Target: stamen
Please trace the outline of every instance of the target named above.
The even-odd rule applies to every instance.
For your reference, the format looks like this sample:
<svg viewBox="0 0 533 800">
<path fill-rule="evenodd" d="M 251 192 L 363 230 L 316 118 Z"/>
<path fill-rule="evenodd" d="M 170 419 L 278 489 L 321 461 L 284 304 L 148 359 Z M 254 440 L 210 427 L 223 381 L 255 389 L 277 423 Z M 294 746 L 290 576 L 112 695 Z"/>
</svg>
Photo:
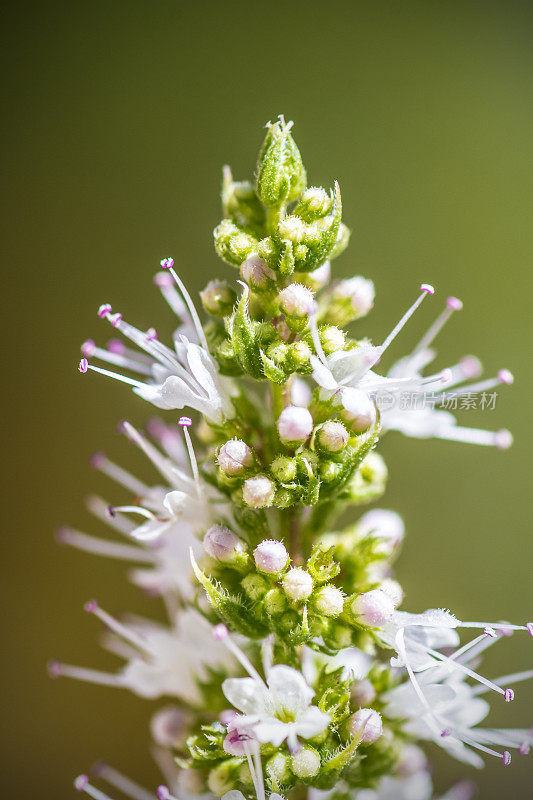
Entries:
<svg viewBox="0 0 533 800">
<path fill-rule="evenodd" d="M 259 683 L 264 684 L 263 680 L 244 652 L 234 643 L 229 634 L 227 627 L 222 624 L 218 624 L 213 629 L 213 637 L 218 641 L 222 642 L 227 648 L 237 659 L 251 677 L 258 681 Z M 196 563 L 191 548 L 191 559 L 194 567 Z"/>
<path fill-rule="evenodd" d="M 522 755 L 526 755 L 530 753 L 531 747 L 528 741 L 527 740 L 523 742 L 522 743 L 519 748 L 519 753 Z"/>
<path fill-rule="evenodd" d="M 151 327 L 146 331 L 146 337 L 148 341 L 152 341 L 156 339 L 157 339 L 157 332 L 155 328 Z"/>
<path fill-rule="evenodd" d="M 442 439 L 485 446 L 494 446 L 498 449 L 503 450 L 507 449 L 512 445 L 513 439 L 512 434 L 508 431 L 504 429 L 497 431 L 491 431 L 480 429 L 452 425 L 443 426 L 434 433 L 434 437 Z"/>
<path fill-rule="evenodd" d="M 183 415 L 178 421 L 178 423 L 182 428 L 184 435 L 188 452 L 198 497 L 202 497 L 202 488 L 199 470 L 191 438 L 188 429 L 192 424 L 192 418 Z"/>
<path fill-rule="evenodd" d="M 511 763 L 511 755 L 509 751 L 505 751 L 503 755 L 503 765 L 508 767 Z"/>
<path fill-rule="evenodd" d="M 418 650 L 425 652 L 444 663 L 448 663 L 475 680 L 483 684 L 489 688 L 505 696 L 506 693 L 504 689 L 481 675 L 475 672 L 465 665 L 459 662 L 455 661 L 451 658 L 431 648 L 426 648 L 414 642 L 409 643 Z"/>
<path fill-rule="evenodd" d="M 533 678 L 533 669 L 521 672 L 502 676 L 496 679 L 497 684 L 513 684 L 531 679 Z M 472 687 L 471 691 L 473 695 L 480 695 L 485 693 L 489 690 L 483 686 L 476 687 Z M 512 689 L 507 689 L 506 692 L 512 692 Z"/>
<path fill-rule="evenodd" d="M 434 291 L 433 287 L 427 284 L 422 284 L 420 287 L 421 294 L 403 316 L 384 341 L 380 348 L 380 357 L 396 337 L 420 305 L 426 296 L 427 295 L 433 295 Z"/>
<path fill-rule="evenodd" d="M 99 307 L 98 312 L 97 311 L 99 317 L 103 319 L 109 314 L 112 312 L 112 308 L 110 304 L 106 303 L 104 303 Z"/>
<path fill-rule="evenodd" d="M 130 350 L 128 352 L 124 346 L 119 350 L 114 344 L 113 349 L 109 346 L 108 349 L 97 347 L 91 339 L 83 343 L 81 348 L 82 354 L 86 359 L 94 357 L 98 358 L 108 363 L 134 371 L 148 376 L 152 374 L 151 367 L 151 362 L 143 360 L 143 355 Z M 119 340 L 112 340 L 116 342 Z"/>
<path fill-rule="evenodd" d="M 113 519 L 117 512 L 137 514 L 147 519 L 152 520 L 156 518 L 154 514 L 150 511 L 141 506 L 129 505 L 122 506 L 109 506 L 108 509 L 109 514 Z"/>
<path fill-rule="evenodd" d="M 204 350 L 209 351 L 207 342 L 200 320 L 193 302 L 185 286 L 174 269 L 173 266 L 175 261 L 171 258 L 165 258 L 160 263 L 163 268 L 168 270 L 174 279 L 180 290 L 184 299 L 190 314 L 200 342 Z"/>
<path fill-rule="evenodd" d="M 97 601 L 91 600 L 84 605 L 84 610 L 88 613 L 94 614 L 103 624 L 120 637 L 135 647 L 146 653 L 152 653 L 147 641 L 141 636 L 121 623 L 108 613 L 99 607 Z"/>
<path fill-rule="evenodd" d="M 326 357 L 323 350 L 320 340 L 317 322 L 317 316 L 316 312 L 309 316 L 309 322 L 312 338 L 316 353 L 319 359 L 324 366 L 329 369 Z"/>
<path fill-rule="evenodd" d="M 154 795 L 129 778 L 105 763 L 99 763 L 93 767 L 93 773 L 102 778 L 110 784 L 134 800 L 155 800 Z"/>
<path fill-rule="evenodd" d="M 143 496 L 149 493 L 149 489 L 145 484 L 123 468 L 111 461 L 102 452 L 96 452 L 91 458 L 91 466 L 105 474 L 113 480 L 130 490 L 133 494 Z"/>
<path fill-rule="evenodd" d="M 179 800 L 173 795 L 172 795 L 167 787 L 161 784 L 157 789 L 157 797 L 161 800 Z"/>
<path fill-rule="evenodd" d="M 175 469 L 169 459 L 164 457 L 157 449 L 128 422 L 125 420 L 122 424 L 121 429 L 128 437 L 131 441 L 139 446 L 162 475 L 169 481 L 172 486 L 175 482 Z"/>
<path fill-rule="evenodd" d="M 119 674 L 108 673 L 101 671 L 69 665 L 56 661 L 51 661 L 48 666 L 48 670 L 50 677 L 54 678 L 59 677 L 68 677 L 79 680 L 100 685 L 117 687 L 124 686 L 123 677 Z"/>
<path fill-rule="evenodd" d="M 74 788 L 80 792 L 84 792 L 95 800 L 112 800 L 109 796 L 92 785 L 89 782 L 88 776 L 84 775 L 79 775 L 74 782 Z"/>
<path fill-rule="evenodd" d="M 156 560 L 152 554 L 137 547 L 113 542 L 88 535 L 67 527 L 61 527 L 56 534 L 56 538 L 59 543 L 68 545 L 76 548 L 82 551 L 117 559 L 145 563 L 145 564 L 152 563 Z"/>
<path fill-rule="evenodd" d="M 109 504 L 100 497 L 93 495 L 87 498 L 86 503 L 88 510 L 95 516 L 119 532 L 129 537 L 136 526 L 133 522 L 126 517 L 117 513 L 112 517 L 109 513 Z"/>
<path fill-rule="evenodd" d="M 446 307 L 431 326 L 415 348 L 411 357 L 417 355 L 428 348 L 454 312 L 462 309 L 463 305 L 459 299 L 454 297 L 449 297 L 446 302 Z"/>
<path fill-rule="evenodd" d="M 142 382 L 128 377 L 115 372 L 88 364 L 87 358 L 82 358 L 78 368 L 80 372 L 85 373 L 89 369 L 119 381 L 140 389 L 146 385 Z"/>
</svg>

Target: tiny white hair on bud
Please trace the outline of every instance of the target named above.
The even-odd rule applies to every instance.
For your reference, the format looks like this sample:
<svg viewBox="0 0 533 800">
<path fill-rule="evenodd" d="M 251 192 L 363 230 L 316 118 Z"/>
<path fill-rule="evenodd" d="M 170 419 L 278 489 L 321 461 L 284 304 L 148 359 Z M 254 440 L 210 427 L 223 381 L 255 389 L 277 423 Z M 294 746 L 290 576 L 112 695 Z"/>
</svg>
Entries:
<svg viewBox="0 0 533 800">
<path fill-rule="evenodd" d="M 275 492 L 275 486 L 271 480 L 265 475 L 258 475 L 247 479 L 244 483 L 242 489 L 244 502 L 249 506 L 253 508 L 265 508 L 271 506 L 273 501 Z"/>
<path fill-rule="evenodd" d="M 341 590 L 330 584 L 320 588 L 314 599 L 316 609 L 322 614 L 326 616 L 337 616 L 342 612 L 344 603 L 344 596 Z"/>
<path fill-rule="evenodd" d="M 370 705 L 376 699 L 376 691 L 373 685 L 369 679 L 365 678 L 354 682 L 351 689 L 351 698 L 354 704 L 360 708 Z"/>
<path fill-rule="evenodd" d="M 243 441 L 239 439 L 231 439 L 221 446 L 217 457 L 217 461 L 223 472 L 230 476 L 237 476 L 253 465 L 253 453 L 250 447 Z"/>
<path fill-rule="evenodd" d="M 266 539 L 259 543 L 254 551 L 254 560 L 257 567 L 260 571 L 271 574 L 279 573 L 286 566 L 289 555 L 283 543 L 277 540 L 270 540 Z"/>
<path fill-rule="evenodd" d="M 233 532 L 226 527 L 221 525 L 213 525 L 206 533 L 203 540 L 203 544 L 206 551 L 212 558 L 224 562 L 232 561 L 237 553 L 243 551 L 243 543 Z"/>
<path fill-rule="evenodd" d="M 279 435 L 282 441 L 289 442 L 303 442 L 309 437 L 313 429 L 313 419 L 311 414 L 307 408 L 290 405 L 283 409 L 278 419 L 277 426 Z"/>
<path fill-rule="evenodd" d="M 315 750 L 307 747 L 302 747 L 291 756 L 291 768 L 293 773 L 298 777 L 303 779 L 310 778 L 317 774 L 320 768 L 320 758 Z"/>
<path fill-rule="evenodd" d="M 383 726 L 381 716 L 378 712 L 370 708 L 361 708 L 350 717 L 348 725 L 351 736 L 360 736 L 363 743 L 368 744 L 374 743 L 379 739 L 383 732 Z"/>
<path fill-rule="evenodd" d="M 405 533 L 405 527 L 402 519 L 399 514 L 391 510 L 383 509 L 372 509 L 361 517 L 358 523 L 358 528 L 361 533 L 366 534 L 371 534 L 380 538 L 383 542 L 391 551 L 400 544 L 404 537 Z"/>
<path fill-rule="evenodd" d="M 393 601 L 385 592 L 380 589 L 374 589 L 356 596 L 352 604 L 352 611 L 361 623 L 372 628 L 381 627 L 391 620 L 395 609 Z"/>
<path fill-rule="evenodd" d="M 281 239 L 289 240 L 294 243 L 298 243 L 301 242 L 305 234 L 305 226 L 303 222 L 300 218 L 293 215 L 289 215 L 279 222 L 278 227 L 278 234 Z"/>
<path fill-rule="evenodd" d="M 311 289 L 299 283 L 292 283 L 279 292 L 280 307 L 285 315 L 300 318 L 302 318 L 314 312 L 314 294 Z"/>
<path fill-rule="evenodd" d="M 290 569 L 283 578 L 283 588 L 288 597 L 295 602 L 303 601 L 309 598 L 313 590 L 313 580 L 310 574 L 302 568 L 296 567 Z"/>
</svg>

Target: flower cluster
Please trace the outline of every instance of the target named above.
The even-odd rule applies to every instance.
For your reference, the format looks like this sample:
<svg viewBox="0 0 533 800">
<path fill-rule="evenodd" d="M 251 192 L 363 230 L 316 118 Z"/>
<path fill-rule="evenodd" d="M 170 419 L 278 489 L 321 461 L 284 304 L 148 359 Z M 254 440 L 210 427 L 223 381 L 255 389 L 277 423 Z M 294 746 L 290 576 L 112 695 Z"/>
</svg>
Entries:
<svg viewBox="0 0 533 800">
<path fill-rule="evenodd" d="M 130 562 L 132 582 L 165 602 L 167 624 L 136 617 L 117 618 L 90 600 L 84 608 L 105 626 L 103 645 L 121 660 L 115 673 L 52 662 L 49 673 L 125 688 L 144 698 L 167 698 L 151 722 L 153 751 L 167 782 L 154 795 L 108 765 L 98 765 L 95 778 L 135 799 L 279 800 L 290 795 L 341 800 L 432 800 L 433 790 L 421 743 L 430 742 L 475 767 L 490 755 L 509 765 L 513 748 L 526 755 L 533 741 L 532 731 L 479 726 L 489 712 L 488 696 L 513 701 L 517 683 L 533 676 L 533 669 L 490 680 L 477 670 L 482 651 L 518 630 L 533 635 L 533 624 L 461 622 L 449 611 L 433 609 L 417 615 L 399 610 L 405 595 L 392 570 L 405 533 L 401 518 L 394 511 L 373 508 L 343 527 L 340 516 L 349 508 L 378 500 L 386 487 L 387 467 L 375 448 L 388 429 L 418 438 L 434 437 L 506 448 L 511 442 L 510 432 L 480 430 L 458 425 L 447 404 L 448 395 L 471 398 L 513 381 L 507 369 L 480 381 L 480 362 L 470 355 L 436 374 L 422 374 L 435 357 L 434 338 L 461 303 L 453 296 L 415 348 L 384 373 L 379 363 L 433 287 L 423 283 L 415 300 L 378 346 L 345 328 L 371 311 L 375 297 L 373 281 L 360 276 L 331 283 L 331 262 L 349 244 L 339 188 L 311 187 L 289 124 L 282 118 L 268 126 L 253 182 L 233 180 L 230 169 L 224 167 L 222 193 L 224 218 L 214 231 L 215 252 L 239 273 L 236 285 L 212 279 L 200 295 L 208 320 L 204 326 L 171 258 L 164 258 L 154 281 L 179 320 L 170 346 L 161 342 L 154 327 L 142 332 L 105 302 L 97 312 L 120 336 L 103 347 L 88 339 L 83 345 L 79 372 L 95 371 L 131 386 L 137 395 L 168 414 L 167 420 L 151 419 L 144 433 L 123 422 L 120 431 L 145 454 L 158 476 L 147 484 L 100 452 L 90 462 L 131 496 L 124 505 L 90 497 L 88 508 L 120 538 L 100 538 L 65 526 L 58 541 L 84 551 Z M 74 786 L 96 800 L 110 798 L 83 774 Z M 441 800 L 467 800 L 473 795 L 469 782 L 454 786 Z M 171 413 L 185 408 L 199 420 Z M 459 634 L 470 629 L 473 637 L 462 643 Z"/>
</svg>

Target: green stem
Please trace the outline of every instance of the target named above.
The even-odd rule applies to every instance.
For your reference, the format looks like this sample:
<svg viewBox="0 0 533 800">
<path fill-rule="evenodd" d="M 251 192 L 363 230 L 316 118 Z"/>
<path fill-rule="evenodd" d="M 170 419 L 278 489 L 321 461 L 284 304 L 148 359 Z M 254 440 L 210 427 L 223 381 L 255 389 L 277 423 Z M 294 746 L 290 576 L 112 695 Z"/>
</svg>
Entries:
<svg viewBox="0 0 533 800">
<path fill-rule="evenodd" d="M 280 220 L 285 216 L 286 207 L 284 203 L 279 206 L 272 206 L 267 208 L 267 216 L 266 223 L 267 231 L 270 235 L 275 231 Z"/>
</svg>

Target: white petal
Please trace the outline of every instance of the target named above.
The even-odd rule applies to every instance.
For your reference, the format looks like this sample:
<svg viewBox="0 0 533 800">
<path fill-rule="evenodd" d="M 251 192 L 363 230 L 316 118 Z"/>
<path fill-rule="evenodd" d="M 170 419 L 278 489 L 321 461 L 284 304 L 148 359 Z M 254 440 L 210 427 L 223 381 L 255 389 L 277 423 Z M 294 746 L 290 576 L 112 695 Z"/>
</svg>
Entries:
<svg viewBox="0 0 533 800">
<path fill-rule="evenodd" d="M 268 671 L 267 681 L 268 685 L 271 690 L 275 705 L 294 713 L 302 711 L 309 705 L 314 695 L 313 689 L 309 686 L 300 672 L 292 668 L 285 665 L 275 665 Z"/>
<path fill-rule="evenodd" d="M 295 724 L 296 731 L 297 735 L 307 739 L 319 734 L 326 729 L 330 721 L 329 715 L 322 711 L 316 706 L 310 706 L 303 714 L 299 716 Z"/>
<path fill-rule="evenodd" d="M 267 691 L 265 687 L 259 684 L 257 680 L 248 677 L 246 678 L 230 678 L 225 680 L 222 685 L 222 689 L 224 694 L 230 703 L 245 714 L 254 715 L 262 715 L 265 705 Z"/>
</svg>

